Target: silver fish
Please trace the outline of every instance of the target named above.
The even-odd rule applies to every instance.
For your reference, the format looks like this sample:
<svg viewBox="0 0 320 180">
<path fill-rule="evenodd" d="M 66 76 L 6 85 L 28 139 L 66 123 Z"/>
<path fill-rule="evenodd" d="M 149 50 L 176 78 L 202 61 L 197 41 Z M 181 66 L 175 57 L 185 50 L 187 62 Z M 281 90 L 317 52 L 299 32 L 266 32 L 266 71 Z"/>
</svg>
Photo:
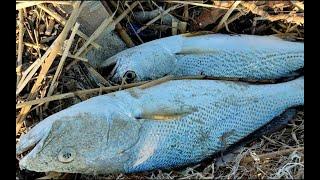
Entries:
<svg viewBox="0 0 320 180">
<path fill-rule="evenodd" d="M 304 44 L 300 42 L 292 42 L 283 40 L 274 36 L 236 35 L 214 34 L 208 34 L 199 36 L 185 35 L 177 35 L 155 40 L 123 51 L 111 57 L 102 63 L 101 67 L 109 67 L 112 63 L 116 63 L 112 73 L 112 81 L 120 82 L 124 76 L 126 80 L 137 81 L 155 79 L 168 75 L 182 76 L 195 75 L 204 75 L 218 77 L 257 79 L 275 79 L 290 75 L 293 72 L 304 67 Z"/>
<path fill-rule="evenodd" d="M 137 172 L 158 169 L 167 169 L 198 162 L 211 155 L 233 144 L 267 123 L 290 107 L 304 104 L 304 77 L 283 83 L 258 85 L 237 82 L 208 80 L 174 80 L 144 89 L 137 87 L 129 89 L 95 97 L 70 107 L 50 116 L 39 123 L 26 134 L 21 137 L 16 148 L 16 153 L 19 154 L 35 146 L 28 154 L 19 161 L 20 168 L 41 172 L 53 171 L 60 172 L 92 174 L 125 173 Z M 230 135 L 221 142 L 225 134 Z"/>
</svg>

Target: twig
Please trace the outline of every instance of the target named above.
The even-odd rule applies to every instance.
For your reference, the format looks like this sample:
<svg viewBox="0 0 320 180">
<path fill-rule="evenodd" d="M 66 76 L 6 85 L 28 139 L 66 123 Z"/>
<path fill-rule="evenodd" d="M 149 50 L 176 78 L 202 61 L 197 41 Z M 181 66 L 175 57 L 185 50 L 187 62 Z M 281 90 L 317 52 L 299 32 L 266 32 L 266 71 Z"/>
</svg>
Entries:
<svg viewBox="0 0 320 180">
<path fill-rule="evenodd" d="M 284 20 L 288 22 L 290 22 L 298 24 L 304 24 L 304 17 L 299 16 L 296 14 L 280 14 L 276 15 L 270 15 L 266 18 L 269 20 L 273 22 L 273 21 Z"/>
<path fill-rule="evenodd" d="M 164 15 L 165 15 L 171 11 L 178 8 L 179 7 L 183 7 L 179 4 L 177 5 L 175 5 L 167 9 L 160 14 L 156 17 L 151 20 L 144 25 L 144 26 L 137 30 L 137 33 L 139 33 L 145 29 L 150 25 L 157 21 L 158 20 Z"/>
<path fill-rule="evenodd" d="M 44 3 L 51 3 L 65 5 L 71 5 L 74 3 L 70 1 L 15 1 L 17 2 L 16 5 L 16 10 L 18 10 L 32 6 L 38 5 Z"/>
<path fill-rule="evenodd" d="M 151 81 L 143 85 L 139 86 L 140 89 L 144 89 L 157 85 L 162 83 L 173 79 L 175 77 L 171 75 L 167 75 L 167 76 Z"/>
<path fill-rule="evenodd" d="M 188 21 L 189 17 L 189 9 L 187 8 L 189 8 L 188 4 L 185 4 L 184 7 L 183 15 L 183 19 L 184 21 Z"/>
<path fill-rule="evenodd" d="M 68 57 L 70 58 L 74 58 L 73 59 L 85 62 L 89 62 L 90 61 L 86 58 L 82 57 L 78 57 L 74 55 L 73 55 L 70 53 L 68 53 Z M 60 55 L 61 55 L 61 53 L 57 54 Z"/>
<path fill-rule="evenodd" d="M 297 29 L 298 25 L 299 24 L 295 24 L 294 26 L 287 28 L 286 32 L 284 33 L 289 33 L 296 29 Z"/>
<path fill-rule="evenodd" d="M 20 79 L 20 81 L 17 88 L 16 93 L 17 96 L 23 89 L 25 87 L 32 77 L 34 75 L 41 65 L 43 63 L 50 53 L 53 47 L 53 43 L 48 49 L 44 55 L 38 60 L 38 59 L 32 64 L 34 64 L 32 69 L 30 69 L 31 71 L 25 78 L 21 78 L 23 79 L 23 81 L 22 83 Z"/>
<path fill-rule="evenodd" d="M 135 13 L 135 19 L 139 20 L 140 18 L 140 21 L 145 21 L 144 19 L 149 20 L 154 18 L 158 15 L 164 12 L 163 8 L 159 6 L 153 1 L 151 1 L 153 5 L 154 5 L 158 8 L 156 10 L 150 11 L 142 11 L 143 13 L 139 12 Z M 161 16 L 161 25 L 164 24 L 168 25 L 172 25 L 172 21 L 174 21 L 174 20 L 179 23 L 180 23 L 180 20 L 176 18 L 172 15 L 170 13 L 164 14 L 166 15 Z M 140 13 L 140 15 L 138 14 Z M 161 31 L 160 32 L 161 34 Z"/>
<path fill-rule="evenodd" d="M 96 40 L 101 33 L 109 27 L 114 28 L 115 26 L 115 24 L 119 23 L 130 11 L 132 9 L 140 2 L 136 1 L 131 5 L 131 6 L 122 13 L 117 19 L 112 22 L 114 14 L 111 16 L 105 19 L 101 24 L 89 38 L 86 42 L 78 51 L 75 55 L 76 56 L 80 56 L 83 52 L 88 46 L 92 41 Z"/>
<path fill-rule="evenodd" d="M 117 3 L 114 1 L 108 1 L 112 4 L 110 5 L 114 5 L 112 6 L 119 11 L 121 13 L 125 12 L 124 11 L 124 9 L 121 9 L 123 8 L 119 6 L 119 3 L 121 2 L 117 1 Z M 128 17 L 127 16 L 127 18 L 128 18 Z"/>
<path fill-rule="evenodd" d="M 34 33 L 37 47 L 39 44 L 39 35 L 37 30 L 35 29 L 34 28 Z M 40 49 L 38 48 L 36 48 L 39 58 L 41 58 L 41 56 Z"/>
<path fill-rule="evenodd" d="M 136 1 L 130 5 L 126 10 L 122 12 L 120 16 L 116 17 L 118 18 L 114 20 L 110 26 L 112 28 L 114 28 L 116 24 L 118 24 L 122 19 L 126 17 L 129 12 L 133 12 L 132 11 L 140 2 L 138 1 Z"/>
<path fill-rule="evenodd" d="M 23 21 L 23 11 L 21 8 L 19 11 L 19 36 L 18 49 L 17 66 L 17 84 L 18 84 L 21 78 L 22 74 L 21 75 L 22 69 L 22 60 L 23 46 L 24 48 L 23 43 L 24 30 L 23 26 L 24 28 Z"/>
<path fill-rule="evenodd" d="M 95 40 L 96 40 L 96 39 L 110 23 L 112 20 L 113 16 L 109 16 L 111 17 L 106 18 L 96 30 L 89 38 L 85 43 L 77 52 L 75 55 L 76 56 L 80 56 L 83 52 L 89 45 L 89 44 Z"/>
<path fill-rule="evenodd" d="M 224 25 L 227 24 L 227 25 L 238 19 L 242 16 L 246 14 L 247 13 L 245 13 L 241 11 L 239 12 L 238 12 L 229 18 L 228 19 Z M 214 29 L 214 31 L 218 31 L 225 26 L 222 26 L 219 28 Z"/>
<path fill-rule="evenodd" d="M 90 94 L 97 93 L 101 91 L 104 92 L 108 92 L 113 91 L 118 89 L 121 85 L 116 85 L 118 86 L 105 87 L 101 87 L 87 90 L 83 90 L 67 93 L 56 95 L 51 96 L 40 99 L 33 100 L 17 104 L 16 107 L 16 109 L 22 108 L 26 106 L 30 106 L 38 104 L 45 103 L 52 101 L 64 99 L 69 98 L 76 97 L 80 95 Z M 128 84 L 121 86 L 124 88 L 129 88 L 141 85 L 146 83 L 148 81 L 143 81 L 141 82 Z"/>
<path fill-rule="evenodd" d="M 50 47 L 52 47 L 52 49 L 49 55 L 45 58 L 45 62 L 42 66 L 41 70 L 37 79 L 31 90 L 31 91 L 28 97 L 28 100 L 35 99 L 35 98 L 37 94 L 36 92 L 39 88 L 48 71 L 51 66 L 53 61 L 57 55 L 60 50 L 67 35 L 69 31 L 73 26 L 75 24 L 76 20 L 79 15 L 80 12 L 83 7 L 83 3 L 80 7 L 80 1 L 76 1 L 78 2 L 75 2 L 73 11 L 64 28 L 60 34 Z M 16 133 L 18 133 L 20 129 L 27 114 L 31 108 L 31 106 L 24 106 L 26 107 L 22 108 L 16 120 Z"/>
<path fill-rule="evenodd" d="M 29 25 L 30 26 L 28 22 L 29 21 L 25 22 L 26 29 L 30 38 L 33 43 L 35 43 L 35 41 L 32 35 L 31 31 L 28 26 Z"/>
<path fill-rule="evenodd" d="M 263 17 L 266 19 L 272 21 L 270 22 L 281 20 L 285 20 L 286 22 L 290 22 L 298 24 L 304 24 L 304 17 L 298 16 L 295 14 L 286 14 L 270 15 L 262 9 L 255 5 L 254 3 L 250 2 L 242 2 L 241 5 L 242 6 L 253 13 Z"/>
<path fill-rule="evenodd" d="M 67 13 L 64 8 L 60 8 L 62 7 L 58 4 L 54 3 L 52 4 L 55 9 L 55 11 L 56 11 L 64 15 L 68 14 Z"/>
<path fill-rule="evenodd" d="M 39 57 L 35 62 L 30 65 L 26 70 L 22 72 L 22 76 L 17 86 L 17 90 L 21 85 L 23 81 L 24 82 L 26 77 L 33 68 L 38 64 L 41 59 Z"/>
<path fill-rule="evenodd" d="M 130 37 L 127 33 L 123 28 L 121 24 L 119 23 L 117 23 L 115 27 L 115 28 L 124 42 L 126 43 L 127 47 L 131 47 L 135 46 L 135 45 Z M 109 16 L 111 16 L 112 12 L 112 11 L 109 6 L 108 7 L 107 1 L 101 1 L 102 4 L 105 8 Z"/>
<path fill-rule="evenodd" d="M 291 148 L 291 147 L 286 144 L 279 141 L 275 141 L 263 135 L 262 137 L 270 142 L 274 144 L 280 144 L 286 147 Z"/>
<path fill-rule="evenodd" d="M 224 24 L 225 26 L 224 22 L 226 22 L 229 17 L 236 7 L 239 5 L 241 1 L 235 1 L 233 4 L 223 17 L 219 23 L 216 27 L 215 32 L 217 32 L 217 29 L 221 29 Z"/>
<path fill-rule="evenodd" d="M 138 87 L 141 89 L 145 89 L 162 83 L 170 80 L 174 80 L 195 79 L 206 79 L 204 78 L 215 80 L 223 80 L 236 81 L 239 79 L 235 80 L 231 78 L 228 79 L 224 78 L 207 77 L 204 75 L 199 75 L 183 76 L 179 76 L 167 75 L 167 76 L 160 78 L 146 83 Z"/>
<path fill-rule="evenodd" d="M 128 16 L 124 17 L 127 19 L 127 23 L 130 25 L 136 36 L 141 43 L 144 43 L 140 36 L 139 36 L 133 27 L 130 21 L 130 17 Z M 124 10 L 120 7 L 118 9 L 118 4 L 115 3 L 115 1 L 110 1 L 111 5 L 115 8 L 121 13 L 123 13 Z"/>
<path fill-rule="evenodd" d="M 257 155 L 260 160 L 263 159 L 265 159 L 270 158 L 268 159 L 275 158 L 277 156 L 284 155 L 288 154 L 294 151 L 304 151 L 304 147 L 298 147 L 296 148 L 285 149 L 283 150 L 277 151 L 263 154 L 259 155 Z M 255 160 L 251 157 L 247 157 L 243 158 L 241 162 L 244 163 L 248 163 L 253 161 Z"/>
<path fill-rule="evenodd" d="M 55 24 L 55 21 L 53 19 L 49 19 L 49 23 L 47 27 L 46 28 L 45 35 L 50 36 L 52 31 Z"/>
<path fill-rule="evenodd" d="M 68 0 L 60 1 L 49 1 L 51 0 L 46 1 L 48 0 L 42 1 L 39 0 L 39 2 L 46 3 L 50 3 L 62 5 L 73 5 L 74 2 L 72 1 L 66 1 Z M 16 0 L 16 3 L 22 3 L 28 1 L 26 0 Z"/>
<path fill-rule="evenodd" d="M 110 85 L 110 83 L 99 73 L 88 63 L 84 63 L 84 64 L 87 68 L 89 72 L 95 79 L 95 80 L 99 81 L 99 83 L 105 86 L 106 85 Z"/>
<path fill-rule="evenodd" d="M 38 46 L 31 43 L 25 42 L 24 41 L 24 45 L 29 47 L 36 48 L 34 49 L 39 48 L 43 50 L 47 50 L 49 48 L 44 46 L 45 45 L 39 44 Z M 86 62 L 88 62 L 88 59 L 81 57 L 77 57 L 73 55 L 70 53 L 69 52 L 67 57 L 80 60 Z M 58 55 L 62 55 L 61 51 L 60 53 L 59 51 Z"/>
<path fill-rule="evenodd" d="M 131 28 L 140 42 L 142 45 L 144 42 L 136 31 L 132 24 L 131 23 L 129 19 L 130 18 L 127 18 L 127 22 L 128 22 Z"/>
<path fill-rule="evenodd" d="M 51 96 L 55 88 L 56 88 L 58 84 L 59 83 L 55 81 L 57 81 L 62 71 L 62 68 L 67 57 L 69 53 L 69 50 L 71 46 L 74 39 L 76 33 L 80 25 L 79 23 L 76 23 L 72 30 L 72 32 L 69 39 L 68 40 L 64 51 L 55 73 L 48 91 L 47 96 Z M 48 105 L 48 102 L 45 106 L 46 109 Z"/>
<path fill-rule="evenodd" d="M 168 3 L 178 3 L 186 5 L 192 5 L 204 7 L 213 8 L 228 9 L 230 9 L 222 6 L 218 6 L 210 4 L 206 4 L 194 2 L 186 1 L 165 1 Z"/>
<path fill-rule="evenodd" d="M 26 1 L 28 2 L 24 1 L 26 2 L 16 3 L 16 10 L 18 10 L 32 6 L 34 6 L 45 2 L 41 1 Z"/>
<path fill-rule="evenodd" d="M 64 25 L 66 24 L 66 20 L 61 16 L 60 15 L 49 8 L 41 4 L 37 5 L 37 6 L 51 16 L 61 24 Z M 85 40 L 88 40 L 88 36 L 81 31 L 79 29 L 77 32 L 77 36 L 78 35 Z M 94 42 L 91 42 L 91 46 L 92 44 L 96 49 L 100 49 L 101 47 L 100 45 Z"/>
<path fill-rule="evenodd" d="M 58 22 L 63 25 L 65 25 L 66 21 L 65 19 L 56 12 L 55 12 L 46 6 L 41 4 L 37 5 L 37 7 L 41 9 L 53 18 Z"/>
<path fill-rule="evenodd" d="M 304 11 L 304 4 L 303 3 L 299 1 L 295 1 L 291 0 L 291 2 L 294 6 L 303 11 Z"/>
<path fill-rule="evenodd" d="M 229 24 L 238 19 L 242 16 L 246 14 L 247 13 L 242 12 L 241 10 L 240 12 L 238 12 L 227 20 L 227 24 Z"/>
<path fill-rule="evenodd" d="M 17 87 L 16 94 L 17 95 L 21 92 L 31 79 L 33 76 L 37 71 L 42 64 L 46 59 L 51 52 L 54 46 L 54 42 L 47 50 L 45 54 L 39 59 L 38 59 L 28 68 L 26 72 L 28 72 L 28 73 L 24 73 L 23 72 L 22 77 Z M 88 62 L 88 60 L 84 58 L 76 57 L 70 54 L 67 56 L 73 58 L 77 60 L 82 60 Z M 59 51 L 58 54 L 61 54 Z M 29 71 L 30 71 L 31 71 L 30 74 Z M 32 67 L 31 69 L 29 68 Z"/>
<path fill-rule="evenodd" d="M 135 45 L 131 38 L 130 37 L 122 26 L 121 24 L 116 24 L 116 29 L 123 41 L 126 43 L 127 47 L 134 47 Z"/>
<path fill-rule="evenodd" d="M 136 83 L 117 85 L 118 86 L 105 87 L 101 87 L 93 89 L 77 91 L 74 92 L 57 95 L 52 96 L 40 99 L 33 100 L 17 104 L 15 109 L 23 108 L 21 107 L 27 106 L 31 106 L 37 104 L 49 102 L 51 101 L 74 97 L 77 95 L 81 95 L 99 92 L 101 91 L 105 92 L 110 91 L 117 90 L 120 88 L 129 88 L 137 86 L 141 89 L 145 89 L 170 80 L 174 80 L 195 79 L 209 79 L 213 80 L 234 81 L 239 81 L 239 79 L 237 78 L 233 78 L 213 77 L 206 77 L 205 75 L 185 76 L 176 77 L 176 76 L 169 75 L 152 81 L 144 81 Z"/>
<path fill-rule="evenodd" d="M 99 92 L 101 91 L 106 92 L 110 91 L 117 90 L 120 88 L 129 88 L 137 86 L 142 89 L 145 89 L 164 82 L 171 80 L 195 79 L 203 79 L 207 77 L 203 75 L 191 76 L 175 77 L 171 75 L 170 75 L 151 81 L 144 81 L 136 83 L 117 85 L 118 86 L 105 87 L 101 87 L 93 89 L 77 91 L 75 92 L 68 93 L 57 95 L 47 97 L 40 99 L 33 100 L 17 104 L 15 109 L 23 108 L 21 107 L 28 106 L 32 106 L 32 105 L 44 103 L 56 100 L 58 100 L 73 97 L 77 95 L 81 95 Z M 210 78 L 208 79 L 223 80 L 230 80 L 236 81 L 239 79 L 235 79 L 229 78 L 231 79 L 221 78 Z"/>
</svg>

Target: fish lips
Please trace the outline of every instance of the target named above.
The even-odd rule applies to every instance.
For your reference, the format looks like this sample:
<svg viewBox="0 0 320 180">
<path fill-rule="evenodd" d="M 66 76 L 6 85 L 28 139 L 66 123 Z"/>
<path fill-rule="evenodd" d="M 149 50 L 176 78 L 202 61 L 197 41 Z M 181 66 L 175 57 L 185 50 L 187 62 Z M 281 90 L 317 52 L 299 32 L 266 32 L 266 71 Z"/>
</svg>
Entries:
<svg viewBox="0 0 320 180">
<path fill-rule="evenodd" d="M 41 151 L 44 147 L 48 137 L 52 129 L 54 123 L 58 120 L 59 120 L 59 115 L 58 117 L 53 115 L 47 118 L 40 122 L 35 126 L 26 134 L 22 135 L 19 142 L 17 143 L 16 148 L 16 155 L 19 155 L 31 149 L 31 151 L 26 154 L 19 162 L 19 165 L 21 169 L 26 169 L 31 170 L 35 168 L 31 167 L 34 165 L 30 165 L 37 161 L 37 156 Z M 36 171 L 42 170 L 40 169 L 35 169 Z"/>
<path fill-rule="evenodd" d="M 21 154 L 26 151 L 33 147 L 33 149 L 25 156 L 19 161 L 19 165 L 20 169 L 25 169 L 32 170 L 33 168 L 32 163 L 36 158 L 38 153 L 41 151 L 48 136 L 50 131 L 50 128 L 46 128 L 48 129 L 44 129 L 42 135 L 37 136 L 37 138 L 30 138 L 27 133 L 24 138 L 21 139 L 16 148 L 16 155 Z M 36 169 L 36 171 L 41 171 L 40 169 Z"/>
<path fill-rule="evenodd" d="M 22 135 L 19 142 L 17 143 L 16 148 L 16 155 L 22 154 L 24 152 L 30 149 L 35 146 L 41 146 L 42 141 L 47 137 L 49 133 L 52 126 L 53 121 L 49 120 L 51 119 L 46 119 L 38 124 L 34 127 L 26 134 Z"/>
</svg>

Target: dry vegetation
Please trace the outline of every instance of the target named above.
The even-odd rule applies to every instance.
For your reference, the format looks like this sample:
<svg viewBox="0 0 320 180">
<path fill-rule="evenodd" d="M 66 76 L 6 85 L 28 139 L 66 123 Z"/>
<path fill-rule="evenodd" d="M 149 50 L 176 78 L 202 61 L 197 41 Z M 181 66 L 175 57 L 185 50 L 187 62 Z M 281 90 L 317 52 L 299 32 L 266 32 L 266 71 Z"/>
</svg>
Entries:
<svg viewBox="0 0 320 180">
<path fill-rule="evenodd" d="M 96 95 L 144 84 L 146 82 L 127 84 L 115 85 L 103 76 L 99 70 L 95 69 L 89 65 L 85 55 L 89 48 L 100 48 L 95 40 L 104 28 L 113 28 L 129 48 L 154 39 L 189 32 L 207 31 L 231 34 L 237 34 L 276 35 L 289 40 L 304 41 L 304 5 L 302 1 L 170 1 L 144 0 L 133 2 L 118 1 L 104 2 L 107 11 L 114 16 L 106 19 L 98 29 L 90 37 L 79 30 L 80 24 L 76 22 L 82 7 L 81 2 L 67 1 L 43 1 L 17 2 L 16 9 L 16 54 L 17 58 L 16 115 L 16 138 L 18 142 L 19 137 L 40 121 L 52 114 Z M 37 173 L 18 170 L 18 161 L 22 156 L 17 157 L 17 166 L 16 177 L 20 179 L 32 179 L 45 176 L 49 178 L 68 179 L 132 179 L 168 179 L 179 178 L 183 179 L 240 178 L 304 178 L 304 111 L 301 110 L 295 120 L 279 131 L 248 144 L 223 158 L 213 158 L 195 166 L 169 171 L 165 170 L 126 175 L 122 174 L 101 176 L 92 176 L 77 174 Z M 61 6 L 68 6 L 73 7 L 72 13 L 67 13 Z M 143 11 L 150 16 L 149 20 L 144 19 L 138 14 Z"/>
</svg>

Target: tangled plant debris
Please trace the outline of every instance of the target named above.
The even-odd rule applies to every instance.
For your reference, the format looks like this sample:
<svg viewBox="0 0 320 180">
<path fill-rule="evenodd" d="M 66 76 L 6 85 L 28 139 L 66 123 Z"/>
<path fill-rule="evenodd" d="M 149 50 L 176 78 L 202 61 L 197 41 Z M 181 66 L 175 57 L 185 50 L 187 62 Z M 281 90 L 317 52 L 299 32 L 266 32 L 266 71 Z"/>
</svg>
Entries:
<svg viewBox="0 0 320 180">
<path fill-rule="evenodd" d="M 160 38 L 188 32 L 210 31 L 215 33 L 269 35 L 273 34 L 285 39 L 297 41 L 304 41 L 304 1 L 165 1 L 149 0 L 147 1 L 103 1 L 102 3 L 109 15 L 102 26 L 97 27 L 92 34 L 86 34 L 78 17 L 84 5 L 75 1 L 16 1 L 16 51 L 17 61 L 16 72 L 17 76 L 16 95 L 16 125 L 16 141 L 18 142 L 21 135 L 29 131 L 35 124 L 52 114 L 91 97 L 101 94 L 143 84 L 144 82 L 136 84 L 114 84 L 108 80 L 107 76 L 111 70 L 93 67 L 90 63 L 90 56 L 85 56 L 93 49 L 101 49 L 101 44 L 96 40 L 102 33 L 107 28 L 114 32 L 123 41 L 127 48 Z M 78 174 L 64 174 L 51 172 L 43 173 L 37 173 L 18 169 L 18 162 L 21 156 L 16 159 L 17 165 L 16 178 L 21 179 L 33 178 L 80 179 L 171 179 L 175 178 L 186 179 L 206 179 L 215 178 L 219 179 L 232 178 L 257 178 L 261 179 L 272 178 L 304 178 L 304 113 L 302 109 L 293 121 L 284 128 L 270 135 L 265 136 L 221 158 L 213 158 L 194 166 L 168 171 L 160 170 L 135 174 L 121 174 L 98 176 L 93 176 Z M 67 12 L 66 8 L 73 9 Z"/>
</svg>

